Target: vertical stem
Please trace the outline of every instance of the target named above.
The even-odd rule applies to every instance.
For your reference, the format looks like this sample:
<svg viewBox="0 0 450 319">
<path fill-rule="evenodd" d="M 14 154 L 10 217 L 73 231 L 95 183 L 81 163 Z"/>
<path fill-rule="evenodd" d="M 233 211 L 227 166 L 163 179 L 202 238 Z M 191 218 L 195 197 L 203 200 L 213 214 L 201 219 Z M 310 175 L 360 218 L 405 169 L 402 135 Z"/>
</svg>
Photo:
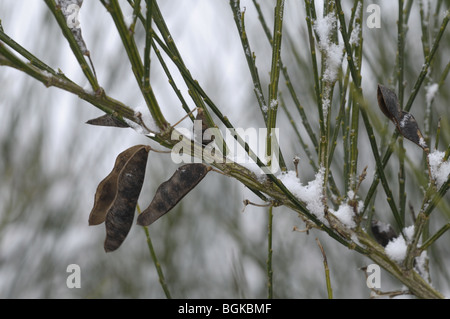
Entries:
<svg viewBox="0 0 450 319">
<path fill-rule="evenodd" d="M 117 0 L 112 0 L 108 1 L 102 0 L 103 5 L 107 8 L 111 15 L 121 38 L 123 45 L 126 50 L 129 60 L 131 64 L 133 73 L 151 114 L 160 129 L 163 130 L 167 129 L 169 125 L 161 111 L 151 86 L 145 88 L 143 84 L 144 70 L 144 66 L 142 61 L 135 41 L 132 33 L 130 33 L 125 23 L 121 8 Z"/>
<path fill-rule="evenodd" d="M 322 100 L 320 90 L 319 74 L 318 69 L 316 55 L 315 43 L 313 34 L 312 25 L 315 18 L 315 10 L 314 3 L 309 0 L 305 0 L 306 16 L 307 14 L 306 18 L 310 48 L 314 80 L 314 85 L 316 96 L 317 101 L 319 109 L 319 116 L 322 109 Z"/>
<path fill-rule="evenodd" d="M 327 290 L 328 299 L 333 299 L 333 294 L 331 285 L 329 269 L 325 252 L 324 251 L 323 247 L 320 242 L 318 238 L 316 238 L 317 243 L 321 251 L 323 257 L 323 261 L 325 274 Z"/>
<path fill-rule="evenodd" d="M 270 167 L 272 160 L 272 145 L 278 146 L 277 143 L 273 143 L 272 138 L 274 138 L 272 130 L 276 127 L 276 119 L 278 107 L 278 86 L 280 71 L 281 45 L 284 4 L 284 0 L 278 0 L 274 12 L 274 25 L 273 34 L 272 57 L 269 90 L 269 102 L 268 109 L 267 128 L 268 130 L 267 134 L 266 155 L 268 159 L 267 163 Z"/>
<path fill-rule="evenodd" d="M 398 38 L 397 45 L 398 43 L 397 54 L 397 69 L 398 91 L 398 98 L 401 110 L 403 108 L 404 92 L 404 51 L 405 31 L 403 27 L 404 25 L 404 11 L 403 13 L 404 1 L 402 0 L 398 0 Z M 405 175 L 404 162 L 405 150 L 403 146 L 403 138 L 399 138 L 399 147 L 400 151 L 399 158 L 399 170 L 398 174 L 399 188 L 399 213 L 400 217 L 404 225 L 405 213 L 406 194 L 405 191 Z"/>
<path fill-rule="evenodd" d="M 146 1 L 146 10 L 147 10 L 146 14 L 145 37 L 144 61 L 144 67 L 143 84 L 144 90 L 148 90 L 150 87 L 150 54 L 153 40 L 152 39 L 152 1 Z M 136 13 L 136 7 L 135 10 Z"/>
<path fill-rule="evenodd" d="M 350 175 L 349 185 L 350 189 L 354 189 L 356 184 L 357 169 L 358 147 L 358 140 L 359 118 L 359 111 L 360 113 L 359 103 L 355 100 L 352 105 L 351 115 L 350 132 L 350 158 L 349 177 Z M 355 97 L 356 90 L 351 83 L 351 96 Z"/>
<path fill-rule="evenodd" d="M 273 214 L 273 205 L 270 205 L 268 211 L 268 252 L 267 265 L 268 291 L 268 299 L 272 299 L 273 297 L 273 278 L 272 259 L 272 252 L 273 254 L 272 245 L 272 236 Z"/>
<path fill-rule="evenodd" d="M 171 299 L 172 298 L 169 290 L 167 286 L 161 266 L 155 252 L 150 236 L 149 231 L 147 226 L 143 226 L 147 241 L 147 245 L 152 259 L 159 277 L 159 281 L 167 299 Z M 138 214 L 142 213 L 141 212 L 139 205 L 137 207 Z"/>
<path fill-rule="evenodd" d="M 146 235 L 148 248 L 158 274 L 159 280 L 159 281 L 167 299 L 171 299 L 172 298 L 166 282 L 163 273 L 161 266 L 157 258 L 155 251 L 153 247 L 148 228 L 147 226 L 143 226 Z"/>
</svg>

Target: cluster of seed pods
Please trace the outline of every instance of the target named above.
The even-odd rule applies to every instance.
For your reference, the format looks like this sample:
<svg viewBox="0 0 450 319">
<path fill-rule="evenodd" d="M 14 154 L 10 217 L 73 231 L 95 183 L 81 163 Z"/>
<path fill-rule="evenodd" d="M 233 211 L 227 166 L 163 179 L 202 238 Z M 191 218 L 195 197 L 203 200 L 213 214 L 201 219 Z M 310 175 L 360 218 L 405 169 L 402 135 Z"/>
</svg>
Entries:
<svg viewBox="0 0 450 319">
<path fill-rule="evenodd" d="M 94 202 L 89 218 L 89 225 L 97 225 L 105 223 L 106 237 L 104 244 L 105 251 L 109 252 L 118 249 L 125 239 L 129 232 L 133 222 L 137 204 L 144 181 L 147 162 L 150 146 L 142 145 L 137 145 L 127 149 L 118 155 L 112 170 L 99 184 L 96 191 Z M 148 208 L 139 215 L 137 221 L 139 225 L 148 226 L 162 216 L 167 213 L 201 181 L 212 168 L 202 163 L 193 163 L 180 166 L 170 178 L 159 186 Z"/>
</svg>

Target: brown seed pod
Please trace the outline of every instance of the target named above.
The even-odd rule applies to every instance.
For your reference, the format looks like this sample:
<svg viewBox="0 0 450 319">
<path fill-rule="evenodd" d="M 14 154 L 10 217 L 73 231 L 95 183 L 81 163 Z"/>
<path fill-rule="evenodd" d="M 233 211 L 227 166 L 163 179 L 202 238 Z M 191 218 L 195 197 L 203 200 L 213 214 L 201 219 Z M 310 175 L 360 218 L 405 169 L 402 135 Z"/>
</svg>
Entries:
<svg viewBox="0 0 450 319">
<path fill-rule="evenodd" d="M 403 136 L 416 144 L 421 147 L 425 150 L 428 150 L 428 147 L 423 137 L 416 121 L 412 114 L 402 110 L 401 116 L 396 124 L 398 130 Z"/>
<path fill-rule="evenodd" d="M 405 111 L 401 110 L 396 94 L 391 90 L 379 84 L 378 87 L 377 94 L 378 104 L 381 110 L 395 125 L 400 134 L 406 138 L 413 142 L 422 148 L 426 151 L 429 149 L 421 133 L 417 123 L 415 119 L 412 114 Z"/>
<path fill-rule="evenodd" d="M 115 197 L 117 192 L 118 182 L 119 175 L 124 166 L 133 154 L 135 154 L 139 149 L 147 147 L 143 145 L 137 145 L 132 147 L 131 147 L 119 154 L 117 157 L 113 168 L 109 175 L 102 180 L 99 184 L 97 188 L 95 196 L 94 205 L 91 211 L 89 218 L 89 225 L 97 225 L 103 223 L 105 219 L 107 212 Z"/>
<path fill-rule="evenodd" d="M 381 110 L 391 121 L 395 122 L 399 117 L 401 113 L 400 107 L 397 96 L 396 96 L 395 92 L 391 90 L 380 84 L 378 85 L 377 96 L 378 104 Z"/>
<path fill-rule="evenodd" d="M 204 164 L 198 163 L 184 165 L 178 168 L 171 178 L 159 186 L 153 199 L 148 208 L 143 211 L 138 217 L 137 221 L 138 225 L 147 226 L 151 224 L 159 218 L 168 212 L 187 194 L 201 181 L 212 168 Z"/>
<path fill-rule="evenodd" d="M 113 116 L 109 114 L 105 114 L 105 115 L 87 121 L 86 124 L 101 126 L 117 127 L 124 128 L 129 127 L 128 125 L 122 122 Z"/>
<path fill-rule="evenodd" d="M 134 214 L 139 196 L 143 185 L 148 155 L 150 147 L 146 146 L 141 146 L 136 151 L 131 154 L 121 170 L 117 179 L 117 191 L 113 201 L 110 206 L 107 212 L 105 221 L 106 231 L 106 237 L 104 245 L 105 252 L 109 252 L 117 249 L 125 239 L 132 225 Z"/>
</svg>

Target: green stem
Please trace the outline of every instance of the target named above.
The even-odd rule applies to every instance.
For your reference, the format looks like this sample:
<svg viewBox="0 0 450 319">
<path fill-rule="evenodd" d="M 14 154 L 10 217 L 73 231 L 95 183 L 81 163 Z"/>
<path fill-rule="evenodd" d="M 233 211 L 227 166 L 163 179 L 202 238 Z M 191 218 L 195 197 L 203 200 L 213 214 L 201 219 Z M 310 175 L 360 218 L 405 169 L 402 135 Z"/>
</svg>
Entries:
<svg viewBox="0 0 450 319">
<path fill-rule="evenodd" d="M 404 110 L 409 111 L 422 83 L 425 78 L 429 68 L 430 64 L 433 59 L 439 45 L 440 40 L 442 36 L 450 18 L 450 12 L 447 12 L 447 14 L 444 18 L 438 33 L 433 43 L 432 49 L 429 54 L 426 58 L 421 71 L 415 83 L 414 87 L 410 96 L 406 104 Z M 394 145 L 397 138 L 399 134 L 397 130 L 395 130 L 391 138 L 391 141 L 384 155 L 382 160 L 381 167 L 384 169 L 394 149 Z M 365 202 L 365 207 L 370 201 L 372 197 L 375 193 L 375 189 L 376 189 L 379 182 L 379 178 L 374 178 L 366 197 Z"/>
<path fill-rule="evenodd" d="M 272 234 L 273 226 L 272 227 L 273 219 L 273 205 L 270 205 L 268 209 L 268 250 L 267 267 L 268 289 L 268 299 L 272 299 L 273 297 L 273 278 L 272 257 L 272 252 L 273 254 L 272 245 L 272 238 L 273 238 Z"/>
<path fill-rule="evenodd" d="M 314 3 L 309 0 L 305 0 L 306 14 L 306 18 L 308 34 L 312 65 L 313 70 L 314 82 L 314 87 L 316 95 L 316 99 L 318 104 L 319 116 L 322 111 L 322 103 L 321 92 L 320 94 L 321 89 L 319 79 L 319 73 L 317 63 L 315 43 L 313 33 L 313 22 L 316 18 Z M 316 146 L 318 149 L 318 143 Z M 321 117 L 323 120 L 323 115 Z M 317 149 L 318 153 L 320 151 Z"/>
<path fill-rule="evenodd" d="M 333 299 L 333 294 L 332 290 L 330 277 L 330 273 L 326 256 L 325 252 L 323 248 L 323 247 L 317 237 L 316 240 L 316 241 L 321 251 L 323 258 L 323 263 L 324 267 L 325 275 L 327 290 L 328 299 Z"/>
<path fill-rule="evenodd" d="M 265 100 L 259 76 L 258 70 L 256 66 L 256 58 L 251 49 L 250 45 L 245 28 L 244 18 L 245 12 L 241 12 L 239 0 L 230 0 L 230 6 L 232 10 L 234 19 L 240 38 L 242 46 L 253 83 L 255 95 L 259 105 L 261 112 L 263 116 L 264 122 L 267 127 L 268 113 L 267 114 L 268 109 L 267 103 Z"/>
<path fill-rule="evenodd" d="M 167 299 L 172 299 L 171 295 L 166 282 L 165 279 L 162 269 L 161 265 L 158 259 L 152 243 L 149 231 L 147 226 L 143 226 L 143 229 L 145 233 L 147 241 L 147 245 L 152 259 L 156 269 L 159 279 L 159 281 Z M 137 207 L 138 214 L 142 213 L 141 212 L 139 205 Z"/>
<path fill-rule="evenodd" d="M 52 13 L 55 17 L 60 27 L 63 34 L 67 40 L 69 44 L 71 49 L 75 56 L 82 70 L 92 87 L 93 91 L 98 91 L 100 88 L 95 75 L 89 66 L 85 59 L 85 55 L 89 56 L 89 53 L 83 52 L 73 34 L 70 28 L 68 27 L 66 19 L 62 13 L 60 7 L 56 5 L 55 0 L 44 0 L 47 5 Z"/>
<path fill-rule="evenodd" d="M 284 0 L 277 0 L 277 3 L 274 12 L 273 44 L 272 45 L 272 57 L 269 90 L 269 106 L 268 104 L 267 134 L 266 155 L 268 159 L 268 166 L 271 166 L 272 160 L 272 152 L 273 154 L 272 145 L 279 149 L 278 142 L 273 135 L 273 131 L 276 127 L 276 120 L 278 108 L 278 86 L 280 71 L 281 47 L 282 30 L 284 7 Z M 282 169 L 285 167 L 284 163 L 280 163 Z"/>
<path fill-rule="evenodd" d="M 139 51 L 134 40 L 132 32 L 130 33 L 125 23 L 121 8 L 117 0 L 111 0 L 109 1 L 101 0 L 106 9 L 109 11 L 118 31 L 124 47 L 126 50 L 129 60 L 131 64 L 133 73 L 151 114 L 158 127 L 164 132 L 169 128 L 169 124 L 164 117 L 155 96 L 151 86 L 146 87 L 142 84 L 145 82 L 144 77 L 144 66 L 140 57 Z"/>
<path fill-rule="evenodd" d="M 150 56 L 151 50 L 153 44 L 152 35 L 153 32 L 152 27 L 152 7 L 153 1 L 147 1 L 147 6 L 145 30 L 145 37 L 144 60 L 144 65 L 143 86 L 145 91 L 150 90 L 150 64 L 151 60 Z M 134 14 L 136 20 L 137 18 L 137 5 L 141 6 L 139 1 L 135 3 L 135 7 Z"/>
<path fill-rule="evenodd" d="M 364 106 L 359 108 L 362 116 L 371 147 L 376 163 L 378 176 L 381 180 L 383 188 L 386 194 L 388 203 L 399 228 L 401 232 L 404 226 L 396 207 L 394 199 L 384 172 L 380 156 L 378 152 L 378 148 L 372 127 L 370 123 L 366 109 L 366 106 L 364 102 L 362 90 L 360 86 L 361 82 L 361 77 L 357 70 L 353 57 L 352 50 L 349 40 L 349 38 L 346 27 L 344 14 L 341 5 L 340 0 L 336 0 L 336 8 L 341 26 L 340 30 L 344 41 L 345 48 L 347 52 L 349 66 L 353 81 L 355 85 L 355 96 L 356 98 L 355 103 L 364 104 Z"/>
<path fill-rule="evenodd" d="M 448 230 L 450 229 L 450 223 L 447 223 L 442 227 L 432 236 L 424 243 L 420 246 L 419 251 L 421 252 L 426 250 L 438 239 Z"/>
<path fill-rule="evenodd" d="M 398 0 L 398 20 L 397 27 L 398 25 L 397 56 L 397 70 L 398 92 L 398 99 L 401 110 L 403 106 L 404 86 L 404 48 L 405 38 L 404 21 L 404 13 L 403 9 L 404 5 L 404 0 Z M 399 215 L 401 220 L 404 225 L 405 222 L 405 206 L 406 202 L 405 183 L 405 175 L 404 162 L 405 150 L 403 146 L 403 138 L 400 138 L 399 141 L 400 150 L 399 159 L 399 171 L 398 175 L 399 187 Z"/>
</svg>

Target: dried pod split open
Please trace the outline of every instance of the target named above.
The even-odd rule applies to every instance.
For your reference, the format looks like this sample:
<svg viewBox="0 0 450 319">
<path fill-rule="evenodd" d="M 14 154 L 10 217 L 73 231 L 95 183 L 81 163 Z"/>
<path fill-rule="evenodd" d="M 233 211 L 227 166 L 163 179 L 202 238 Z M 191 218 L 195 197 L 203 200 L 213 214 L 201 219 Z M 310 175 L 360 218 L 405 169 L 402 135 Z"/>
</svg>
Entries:
<svg viewBox="0 0 450 319">
<path fill-rule="evenodd" d="M 89 225 L 96 225 L 105 221 L 106 233 L 104 248 L 106 252 L 112 251 L 118 248 L 122 243 L 126 237 L 131 227 L 138 198 L 141 191 L 144 179 L 148 155 L 150 147 L 143 145 L 136 145 L 119 154 L 116 160 L 113 170 L 99 185 L 96 192 L 94 206 L 90 214 L 89 221 Z"/>
<path fill-rule="evenodd" d="M 378 104 L 382 112 L 395 124 L 396 128 L 402 136 L 418 145 L 426 151 L 428 151 L 428 147 L 423 137 L 416 121 L 412 114 L 405 111 L 401 110 L 396 94 L 391 90 L 387 88 L 382 85 L 378 85 L 377 96 Z"/>
<path fill-rule="evenodd" d="M 166 181 L 159 186 L 153 199 L 148 208 L 143 211 L 138 217 L 137 222 L 140 225 L 145 226 L 149 225 L 168 212 L 186 195 L 202 180 L 211 169 L 208 165 L 198 163 L 188 164 L 179 167 L 169 180 Z"/>
</svg>

